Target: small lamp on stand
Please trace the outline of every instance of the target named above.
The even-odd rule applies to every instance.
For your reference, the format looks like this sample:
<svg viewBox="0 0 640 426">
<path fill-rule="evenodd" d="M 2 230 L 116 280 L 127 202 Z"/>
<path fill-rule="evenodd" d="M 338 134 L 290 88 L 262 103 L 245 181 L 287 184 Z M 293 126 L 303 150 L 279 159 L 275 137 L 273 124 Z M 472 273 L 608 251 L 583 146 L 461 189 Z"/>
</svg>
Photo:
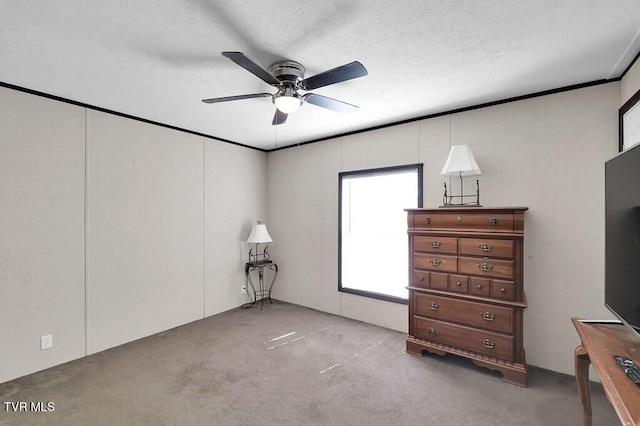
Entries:
<svg viewBox="0 0 640 426">
<path fill-rule="evenodd" d="M 476 179 L 476 194 L 464 195 L 463 184 L 463 176 L 481 175 L 481 172 L 468 145 L 455 145 L 451 147 L 448 157 L 442 170 L 441 174 L 445 176 L 458 176 L 460 180 L 460 195 L 448 195 L 446 181 L 444 185 L 443 207 L 480 206 L 479 201 L 479 181 Z M 465 200 L 470 198 L 470 202 Z"/>
<path fill-rule="evenodd" d="M 249 263 L 264 263 L 269 262 L 270 256 L 268 252 L 268 246 L 265 246 L 261 254 L 258 250 L 258 245 L 267 243 L 273 241 L 268 232 L 266 225 L 260 221 L 256 221 L 246 242 L 250 244 L 255 244 L 255 249 L 251 246 L 249 253 Z"/>
</svg>

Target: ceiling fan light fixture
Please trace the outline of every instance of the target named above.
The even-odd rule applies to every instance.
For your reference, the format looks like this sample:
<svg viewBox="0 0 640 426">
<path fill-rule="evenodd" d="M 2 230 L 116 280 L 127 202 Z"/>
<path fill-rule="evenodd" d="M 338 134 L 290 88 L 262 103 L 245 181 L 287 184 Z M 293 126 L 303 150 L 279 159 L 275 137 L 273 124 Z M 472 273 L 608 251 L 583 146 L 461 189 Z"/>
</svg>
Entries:
<svg viewBox="0 0 640 426">
<path fill-rule="evenodd" d="M 283 113 L 290 114 L 296 111 L 300 107 L 302 103 L 300 97 L 295 94 L 289 95 L 282 94 L 275 96 L 273 101 L 277 109 Z"/>
<path fill-rule="evenodd" d="M 240 52 L 226 51 L 221 54 L 263 81 L 277 89 L 276 94 L 266 93 L 259 93 L 203 99 L 202 102 L 209 104 L 262 97 L 270 97 L 276 109 L 271 125 L 285 124 L 288 115 L 296 111 L 306 102 L 333 111 L 343 113 L 352 113 L 358 110 L 357 106 L 328 97 L 312 93 L 299 94 L 297 90 L 308 91 L 349 80 L 365 76 L 369 73 L 360 62 L 356 61 L 325 71 L 305 79 L 305 67 L 298 62 L 287 60 L 274 63 L 267 71 Z"/>
</svg>

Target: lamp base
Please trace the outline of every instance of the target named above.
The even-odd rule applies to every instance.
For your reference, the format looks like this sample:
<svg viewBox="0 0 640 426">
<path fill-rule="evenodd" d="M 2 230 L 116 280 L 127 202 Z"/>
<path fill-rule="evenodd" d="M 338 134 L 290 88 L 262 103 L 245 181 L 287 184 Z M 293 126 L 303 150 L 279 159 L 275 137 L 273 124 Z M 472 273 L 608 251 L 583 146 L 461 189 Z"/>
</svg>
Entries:
<svg viewBox="0 0 640 426">
<path fill-rule="evenodd" d="M 266 263 L 270 261 L 270 255 L 268 251 L 268 246 L 265 246 L 263 252 L 261 253 L 258 252 L 258 244 L 256 244 L 255 250 L 255 252 L 253 248 L 250 248 L 249 255 L 249 263 Z"/>
<path fill-rule="evenodd" d="M 439 208 L 456 207 L 481 207 L 479 200 L 479 180 L 476 180 L 476 193 L 467 195 L 448 195 L 446 182 L 445 181 L 444 186 L 443 205 Z M 461 193 L 462 191 L 462 176 L 461 178 Z M 465 201 L 465 199 L 470 199 L 470 201 Z M 454 202 L 454 199 L 458 201 L 459 202 Z"/>
<path fill-rule="evenodd" d="M 438 208 L 452 208 L 471 207 L 483 207 L 482 205 L 478 204 L 471 204 L 467 203 L 469 204 L 450 204 L 438 206 Z"/>
</svg>

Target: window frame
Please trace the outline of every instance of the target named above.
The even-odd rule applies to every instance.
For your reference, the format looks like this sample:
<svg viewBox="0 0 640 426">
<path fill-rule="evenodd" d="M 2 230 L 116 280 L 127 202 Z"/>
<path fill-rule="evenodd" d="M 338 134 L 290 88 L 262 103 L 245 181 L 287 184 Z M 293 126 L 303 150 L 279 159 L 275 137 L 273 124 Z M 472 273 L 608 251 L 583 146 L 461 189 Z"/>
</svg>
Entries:
<svg viewBox="0 0 640 426">
<path fill-rule="evenodd" d="M 358 177 L 377 176 L 387 174 L 391 174 L 402 171 L 417 171 L 417 208 L 423 208 L 423 163 L 414 163 L 410 164 L 348 171 L 338 173 L 338 278 L 338 291 L 351 294 L 407 305 L 408 299 L 381 293 L 347 287 L 344 287 L 342 283 L 342 232 L 343 226 L 342 221 L 343 205 L 342 207 L 343 189 L 343 178 L 356 176 Z M 409 279 L 407 270 L 407 286 Z"/>
</svg>

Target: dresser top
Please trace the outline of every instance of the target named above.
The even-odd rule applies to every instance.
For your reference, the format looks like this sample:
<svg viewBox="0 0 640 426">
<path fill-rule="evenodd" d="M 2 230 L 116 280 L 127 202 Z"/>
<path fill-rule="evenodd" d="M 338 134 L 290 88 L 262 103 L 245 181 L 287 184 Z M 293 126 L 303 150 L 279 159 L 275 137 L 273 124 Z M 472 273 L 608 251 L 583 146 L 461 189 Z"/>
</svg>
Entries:
<svg viewBox="0 0 640 426">
<path fill-rule="evenodd" d="M 519 206 L 517 207 L 488 207 L 470 206 L 472 207 L 454 206 L 450 207 L 446 207 L 432 208 L 409 208 L 404 211 L 411 212 L 478 212 L 486 213 L 495 212 L 523 212 L 529 209 L 528 207 Z"/>
</svg>

